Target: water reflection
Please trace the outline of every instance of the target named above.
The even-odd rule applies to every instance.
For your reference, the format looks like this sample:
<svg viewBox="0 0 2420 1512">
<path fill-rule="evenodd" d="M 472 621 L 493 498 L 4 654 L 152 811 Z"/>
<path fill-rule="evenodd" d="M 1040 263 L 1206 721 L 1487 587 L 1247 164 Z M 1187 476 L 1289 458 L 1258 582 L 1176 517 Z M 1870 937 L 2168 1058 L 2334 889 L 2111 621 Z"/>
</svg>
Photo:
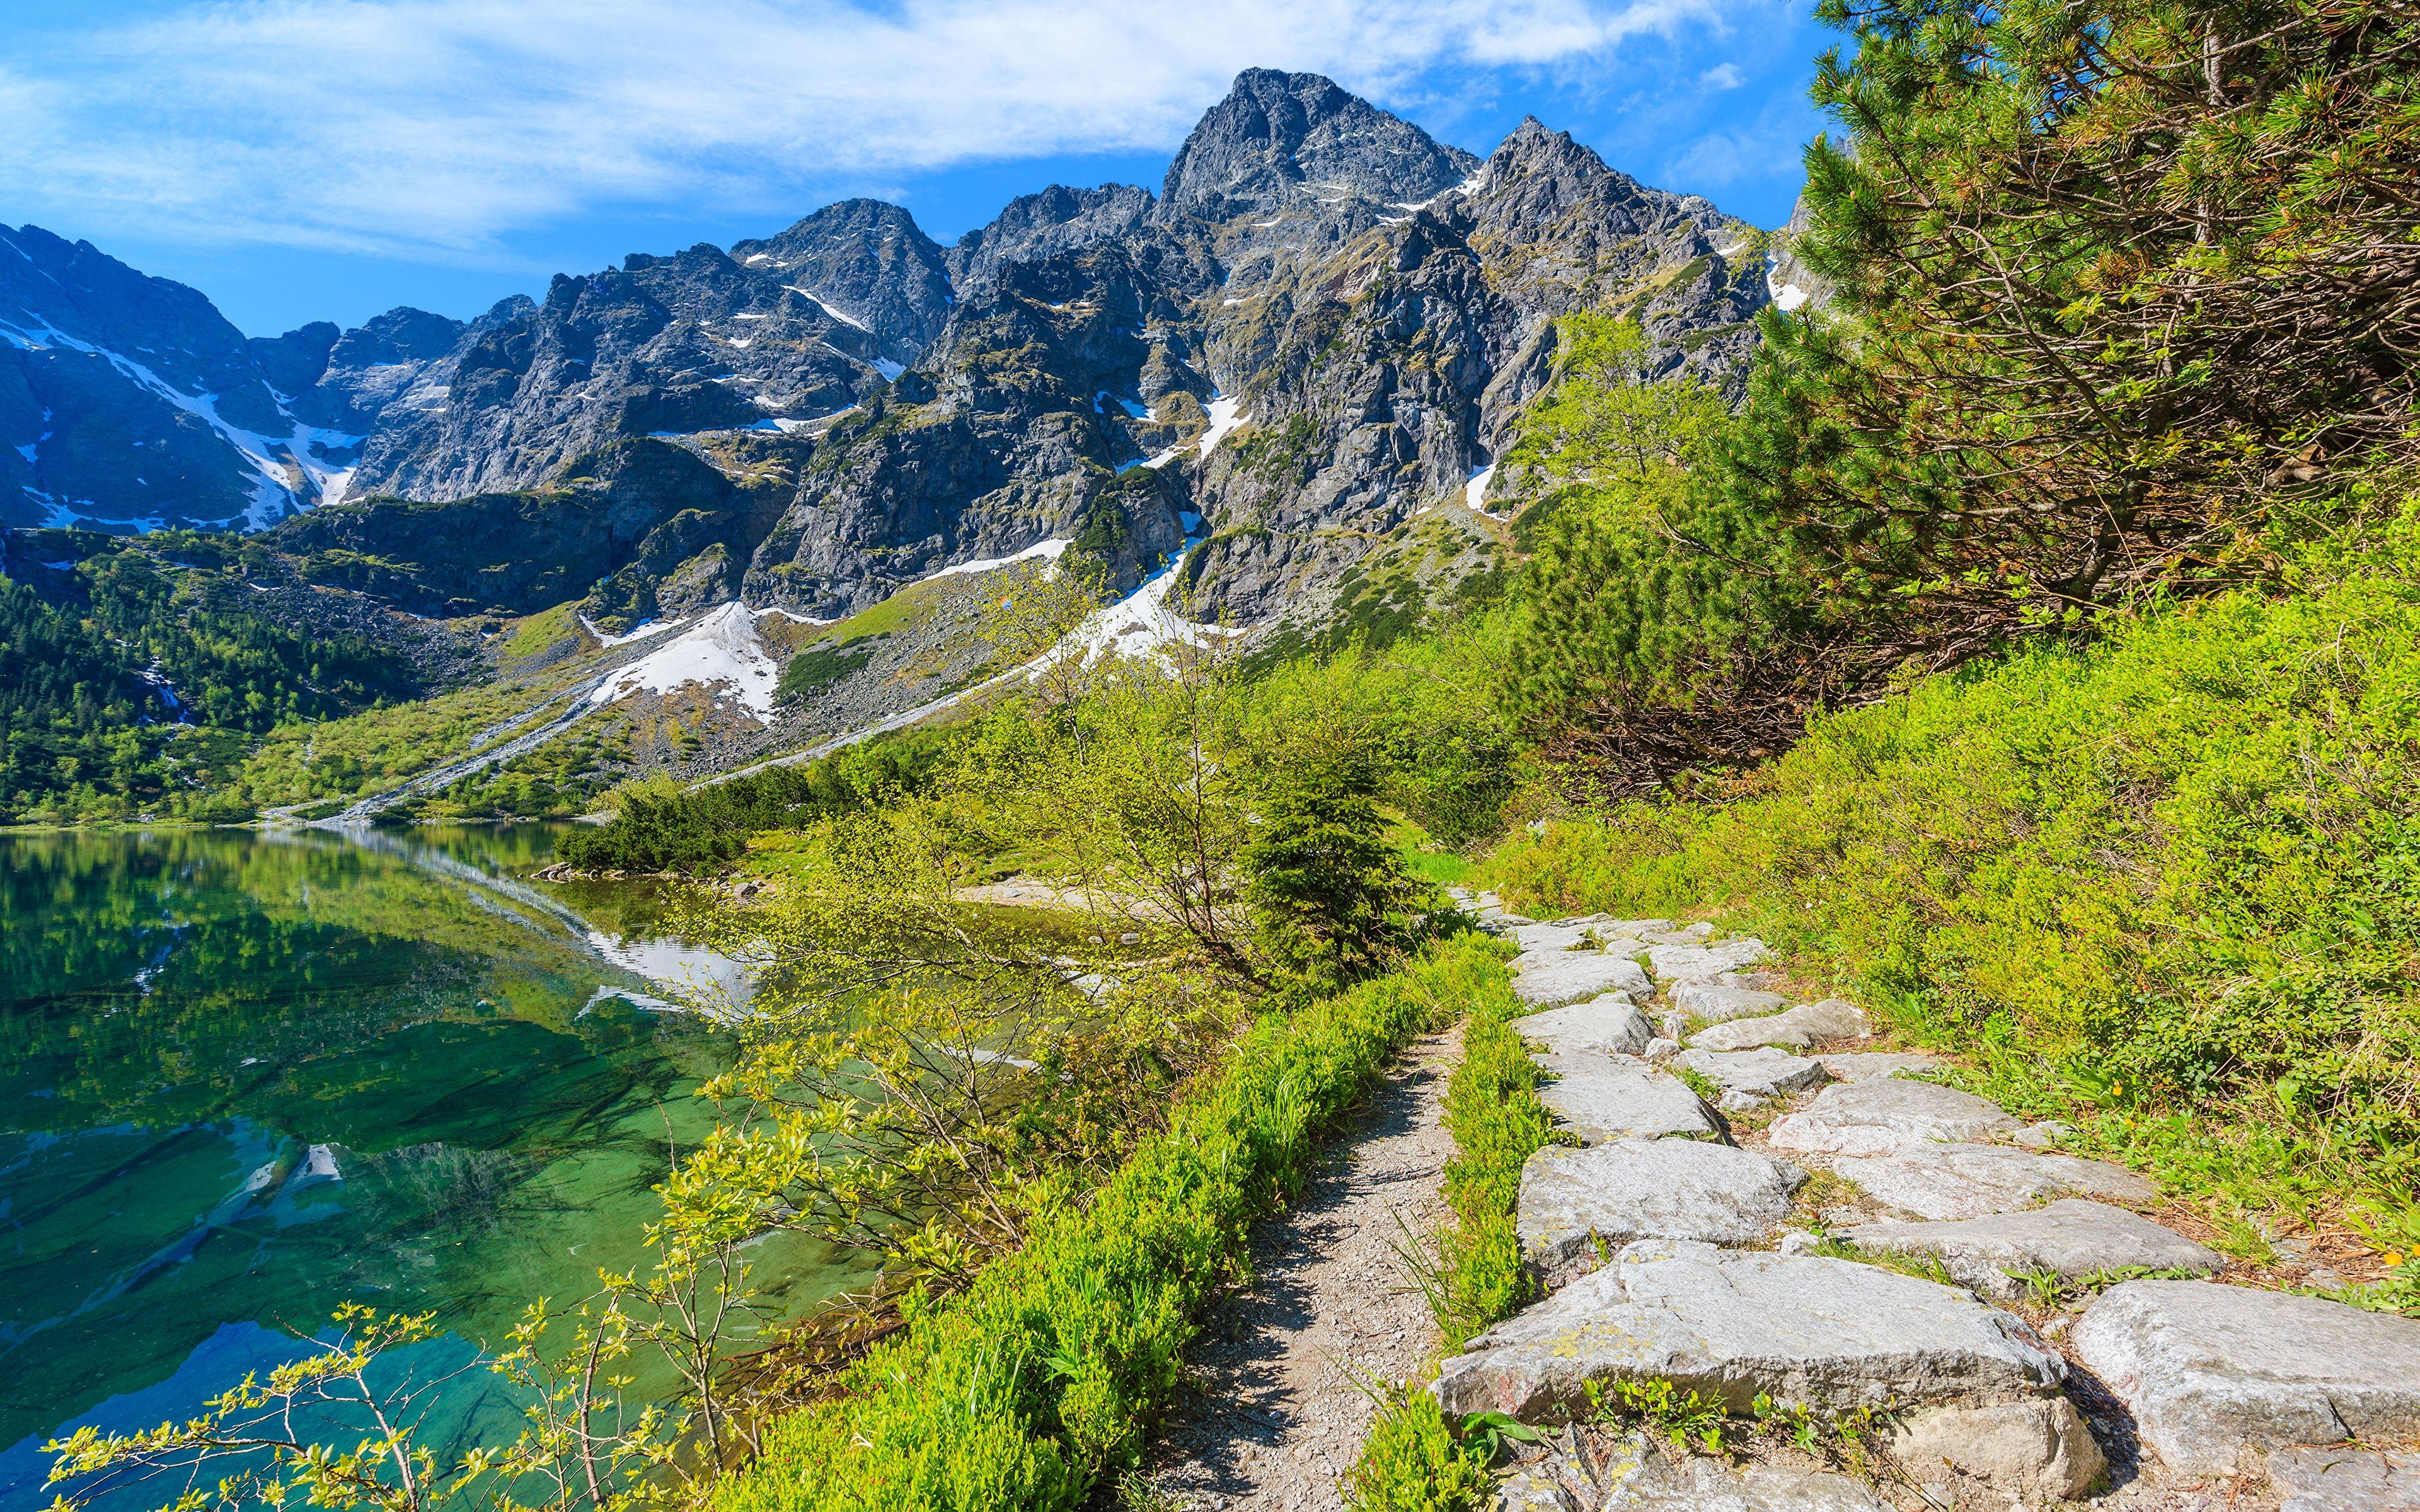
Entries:
<svg viewBox="0 0 2420 1512">
<path fill-rule="evenodd" d="M 535 826 L 353 838 L 318 832 L 0 836 L 0 1509 L 45 1505 L 38 1439 L 87 1417 L 121 1428 L 185 1413 L 242 1372 L 233 1362 L 278 1355 L 281 1325 L 314 1326 L 345 1300 L 439 1313 L 466 1354 L 470 1338 L 500 1339 L 528 1299 L 584 1293 L 597 1266 L 633 1264 L 668 1146 L 701 1134 L 707 1112 L 687 1094 L 729 1051 L 713 1021 L 672 1009 L 696 981 L 746 989 L 739 965 L 646 932 L 660 896 L 556 892 L 520 879 L 548 857 L 551 837 Z M 800 1245 L 759 1272 L 787 1277 L 790 1305 L 804 1305 L 841 1279 Z M 458 1427 L 502 1409 L 480 1387 L 446 1406 Z"/>
</svg>

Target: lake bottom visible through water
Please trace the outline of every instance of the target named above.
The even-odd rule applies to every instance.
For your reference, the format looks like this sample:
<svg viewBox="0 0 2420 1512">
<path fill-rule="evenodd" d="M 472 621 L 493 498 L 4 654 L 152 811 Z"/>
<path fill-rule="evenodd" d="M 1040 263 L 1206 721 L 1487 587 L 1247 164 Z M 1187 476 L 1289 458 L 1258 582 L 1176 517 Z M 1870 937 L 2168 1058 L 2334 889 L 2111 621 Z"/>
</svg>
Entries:
<svg viewBox="0 0 2420 1512">
<path fill-rule="evenodd" d="M 637 1268 L 670 1149 L 704 1134 L 711 1111 L 690 1094 L 731 1053 L 713 1018 L 674 1007 L 697 989 L 744 995 L 744 972 L 653 927 L 661 903 L 645 883 L 549 887 L 523 880 L 551 855 L 551 825 L 367 833 L 226 830 L 0 836 L 0 1512 L 47 1506 L 45 1440 L 86 1423 L 121 1432 L 190 1416 L 245 1375 L 299 1356 L 345 1303 L 436 1316 L 442 1334 L 404 1351 L 388 1368 L 431 1383 L 422 1438 L 442 1455 L 516 1432 L 520 1404 L 497 1376 L 472 1366 L 481 1344 L 499 1349 L 530 1301 L 576 1302 L 595 1289 L 598 1267 Z M 855 1278 L 805 1241 L 779 1238 L 757 1247 L 757 1273 L 779 1310 L 796 1314 Z M 96 1497 L 97 1512 L 165 1504 L 176 1489 L 156 1483 Z"/>
</svg>

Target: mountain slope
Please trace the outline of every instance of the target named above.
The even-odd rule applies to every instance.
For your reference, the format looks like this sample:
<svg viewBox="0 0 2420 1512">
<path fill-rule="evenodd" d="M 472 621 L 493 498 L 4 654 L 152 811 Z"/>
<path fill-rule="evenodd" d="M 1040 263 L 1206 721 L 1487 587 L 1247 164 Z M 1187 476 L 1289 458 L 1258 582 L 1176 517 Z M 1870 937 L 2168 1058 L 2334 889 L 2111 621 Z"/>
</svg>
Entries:
<svg viewBox="0 0 2420 1512">
<path fill-rule="evenodd" d="M 92 247 L 28 226 L 0 232 L 0 526 L 63 525 L 82 520 L 118 530 L 201 524 L 257 527 L 344 493 L 361 443 L 409 375 L 459 340 L 458 323 L 402 308 L 350 334 L 320 321 L 276 338 L 246 340 L 197 290 L 140 273 Z"/>
<path fill-rule="evenodd" d="M 457 621 L 571 607 L 606 638 L 733 603 L 821 624 L 864 614 L 943 572 L 1077 543 L 1127 593 L 1181 552 L 1162 591 L 1181 612 L 1276 643 L 1330 635 L 1374 613 L 1392 623 L 1502 560 L 1490 482 L 1522 409 L 1552 376 L 1559 315 L 1613 308 L 1642 322 L 1658 375 L 1693 375 L 1736 395 L 1767 293 L 1765 239 L 1704 200 L 1647 188 L 1532 119 L 1481 161 L 1318 77 L 1249 69 L 1195 127 L 1155 193 L 1133 185 L 1043 189 L 944 250 L 901 208 L 863 199 L 828 206 L 774 236 L 555 278 L 544 300 L 508 299 L 467 325 L 400 310 L 345 333 L 325 323 L 247 342 L 197 294 L 31 230 L 1 255 L 0 517 L 20 525 L 81 517 L 123 530 L 187 520 L 278 527 L 263 544 L 293 582 Z M 845 659 L 797 684 L 816 706 L 878 718 L 923 683 L 879 658 Z"/>
</svg>

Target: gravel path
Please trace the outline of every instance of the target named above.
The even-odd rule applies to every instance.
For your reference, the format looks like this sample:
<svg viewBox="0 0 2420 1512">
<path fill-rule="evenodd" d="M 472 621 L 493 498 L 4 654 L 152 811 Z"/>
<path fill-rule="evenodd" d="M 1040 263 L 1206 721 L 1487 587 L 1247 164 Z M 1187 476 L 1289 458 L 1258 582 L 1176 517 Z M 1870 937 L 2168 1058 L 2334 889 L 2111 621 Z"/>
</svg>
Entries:
<svg viewBox="0 0 2420 1512">
<path fill-rule="evenodd" d="M 1290 1213 L 1260 1227 L 1252 1245 L 1256 1284 L 1214 1306 L 1191 1358 L 1201 1390 L 1173 1414 L 1152 1456 L 1151 1483 L 1172 1503 L 1194 1512 L 1288 1512 L 1342 1507 L 1338 1480 L 1357 1456 L 1375 1406 L 1357 1381 L 1391 1383 L 1413 1376 L 1439 1344 L 1435 1325 L 1398 1253 L 1415 1235 L 1423 1243 L 1450 1219 L 1441 1196 L 1442 1168 L 1455 1148 L 1440 1123 L 1444 1084 L 1461 1054 L 1459 1026 L 1412 1045 L 1336 1144 L 1337 1152 Z"/>
</svg>

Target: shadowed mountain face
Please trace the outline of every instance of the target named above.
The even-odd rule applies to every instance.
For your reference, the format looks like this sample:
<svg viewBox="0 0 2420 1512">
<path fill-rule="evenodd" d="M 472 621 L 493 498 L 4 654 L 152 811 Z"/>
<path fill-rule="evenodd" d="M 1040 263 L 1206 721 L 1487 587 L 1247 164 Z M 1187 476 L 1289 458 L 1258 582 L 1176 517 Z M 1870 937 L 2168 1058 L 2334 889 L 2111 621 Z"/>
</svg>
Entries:
<svg viewBox="0 0 2420 1512">
<path fill-rule="evenodd" d="M 1665 373 L 1693 372 L 1735 393 L 1767 293 L 1762 239 L 1707 202 L 1644 187 L 1532 119 L 1482 162 L 1315 76 L 1250 69 L 1190 133 L 1156 195 L 1134 185 L 1044 189 L 943 250 L 899 207 L 861 199 L 830 206 L 775 236 L 556 278 L 543 301 L 511 299 L 468 325 L 399 310 L 349 332 L 318 323 L 271 340 L 244 340 L 198 295 L 33 229 L 0 237 L 0 522 L 264 523 L 312 509 L 284 538 L 328 562 L 361 562 L 362 587 L 427 609 L 520 606 L 551 593 L 673 613 L 734 596 L 824 618 L 863 609 L 941 567 L 1083 535 L 1128 579 L 1191 538 L 1185 579 L 1204 608 L 1245 625 L 1317 617 L 1372 547 L 1433 512 L 1479 545 L 1487 471 L 1552 367 L 1555 316 L 1583 307 L 1628 312 L 1647 326 Z M 652 438 L 695 465 L 628 448 Z"/>
</svg>

